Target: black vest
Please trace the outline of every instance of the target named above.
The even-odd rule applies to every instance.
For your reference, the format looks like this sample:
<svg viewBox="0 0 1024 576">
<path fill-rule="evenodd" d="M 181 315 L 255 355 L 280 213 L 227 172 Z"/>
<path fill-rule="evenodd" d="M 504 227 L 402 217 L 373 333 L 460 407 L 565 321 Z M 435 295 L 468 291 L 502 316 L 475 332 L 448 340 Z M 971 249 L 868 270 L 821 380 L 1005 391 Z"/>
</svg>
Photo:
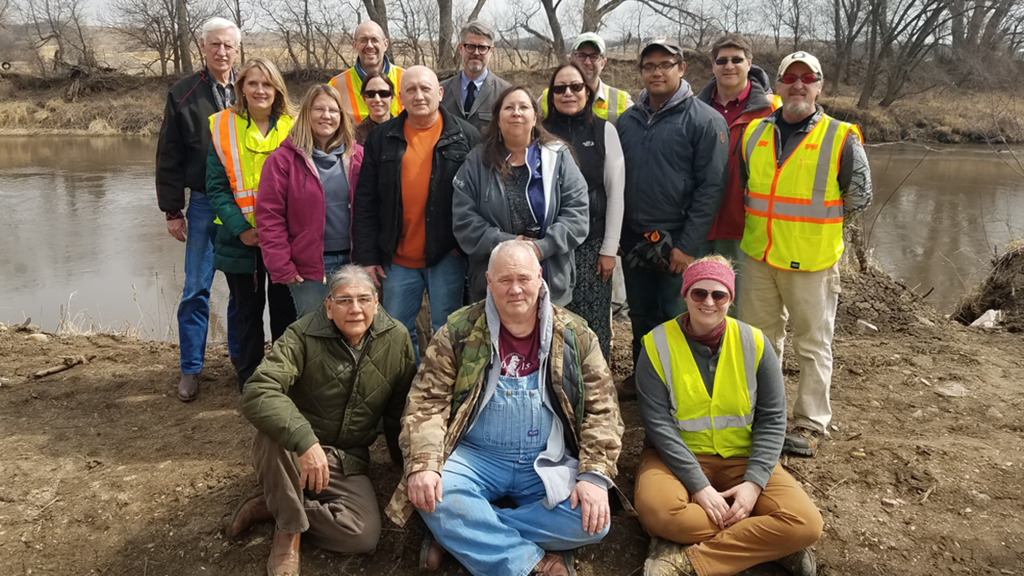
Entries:
<svg viewBox="0 0 1024 576">
<path fill-rule="evenodd" d="M 594 117 L 592 124 L 585 121 L 583 112 L 573 116 L 567 116 L 553 109 L 544 121 L 544 127 L 550 132 L 570 145 L 574 153 L 576 161 L 586 181 L 588 188 L 590 226 L 587 240 L 604 237 L 607 199 L 604 183 L 604 171 L 606 151 L 605 140 L 606 120 Z"/>
</svg>

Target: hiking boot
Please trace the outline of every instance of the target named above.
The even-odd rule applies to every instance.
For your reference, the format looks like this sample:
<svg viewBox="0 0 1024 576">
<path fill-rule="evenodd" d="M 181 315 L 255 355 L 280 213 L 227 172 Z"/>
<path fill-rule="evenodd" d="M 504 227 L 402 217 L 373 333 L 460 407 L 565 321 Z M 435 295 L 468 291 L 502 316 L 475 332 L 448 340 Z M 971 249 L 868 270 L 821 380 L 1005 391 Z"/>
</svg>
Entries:
<svg viewBox="0 0 1024 576">
<path fill-rule="evenodd" d="M 186 403 L 194 400 L 198 397 L 199 391 L 199 373 L 195 374 L 182 374 L 182 376 L 178 386 L 178 396 L 179 400 Z"/>
<path fill-rule="evenodd" d="M 816 576 L 816 558 L 811 548 L 806 548 L 775 561 L 775 562 L 794 576 Z"/>
<path fill-rule="evenodd" d="M 549 552 L 541 559 L 530 573 L 530 576 L 576 576 L 574 565 L 573 556 L 571 551 L 564 551 L 562 552 Z"/>
<path fill-rule="evenodd" d="M 230 518 L 225 532 L 228 539 L 234 538 L 255 524 L 273 519 L 263 495 L 259 495 L 250 498 L 242 502 L 236 509 L 234 513 Z"/>
<path fill-rule="evenodd" d="M 643 571 L 644 576 L 670 576 L 697 575 L 685 552 L 686 546 L 662 538 L 652 537 Z"/>
<path fill-rule="evenodd" d="M 623 400 L 636 398 L 635 374 L 619 382 L 615 382 L 615 386 L 618 398 Z"/>
<path fill-rule="evenodd" d="M 813 457 L 823 437 L 823 433 L 818 431 L 799 426 L 794 428 L 792 432 L 785 437 L 783 452 L 800 456 Z"/>
<path fill-rule="evenodd" d="M 275 529 L 271 553 L 267 565 L 268 576 L 300 576 L 300 562 L 299 551 L 301 534 L 288 534 L 280 532 Z"/>
<path fill-rule="evenodd" d="M 438 570 L 445 551 L 437 542 L 429 531 L 428 531 L 423 540 L 421 545 L 419 561 L 419 570 L 425 572 L 433 572 Z"/>
</svg>

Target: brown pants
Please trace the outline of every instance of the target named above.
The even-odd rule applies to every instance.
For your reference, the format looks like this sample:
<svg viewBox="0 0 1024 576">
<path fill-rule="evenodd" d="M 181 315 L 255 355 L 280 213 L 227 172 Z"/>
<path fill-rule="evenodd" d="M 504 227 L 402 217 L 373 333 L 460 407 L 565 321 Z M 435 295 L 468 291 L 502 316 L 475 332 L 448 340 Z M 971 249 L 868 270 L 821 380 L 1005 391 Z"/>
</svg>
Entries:
<svg viewBox="0 0 1024 576">
<path fill-rule="evenodd" d="M 758 564 L 778 559 L 812 545 L 820 537 L 823 523 L 817 508 L 795 479 L 778 464 L 756 502 L 749 517 L 722 530 L 709 518 L 703 508 L 693 500 L 683 485 L 663 462 L 655 449 L 648 447 L 642 451 L 636 480 L 635 506 L 640 522 L 649 535 L 692 546 L 687 549 L 687 556 L 699 576 L 728 576 Z M 743 482 L 748 459 L 698 455 L 697 459 L 704 473 L 716 490 L 724 491 Z"/>
<path fill-rule="evenodd" d="M 263 433 L 257 432 L 254 438 L 252 456 L 257 478 L 263 489 L 267 504 L 280 532 L 292 534 L 305 533 L 305 541 L 323 549 L 346 554 L 369 554 L 375 550 L 381 534 L 381 520 L 373 486 L 366 475 L 345 476 L 342 472 L 340 457 L 337 451 L 330 447 L 324 447 L 327 456 L 330 476 L 328 486 L 318 493 L 300 488 L 300 468 L 298 455 L 286 450 Z"/>
</svg>

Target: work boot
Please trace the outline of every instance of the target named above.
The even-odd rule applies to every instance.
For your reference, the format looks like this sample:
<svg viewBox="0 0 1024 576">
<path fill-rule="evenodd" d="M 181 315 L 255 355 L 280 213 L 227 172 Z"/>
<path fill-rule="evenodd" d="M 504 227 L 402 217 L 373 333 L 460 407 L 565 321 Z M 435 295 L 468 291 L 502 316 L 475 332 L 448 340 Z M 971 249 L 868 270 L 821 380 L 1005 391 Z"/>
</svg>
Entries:
<svg viewBox="0 0 1024 576">
<path fill-rule="evenodd" d="M 775 561 L 775 563 L 781 566 L 794 576 L 816 576 L 816 558 L 811 548 L 806 548 Z"/>
<path fill-rule="evenodd" d="M 644 576 L 670 576 L 697 575 L 685 552 L 687 546 L 665 539 L 653 537 L 649 546 L 647 558 L 644 565 Z"/>
<path fill-rule="evenodd" d="M 615 386 L 618 398 L 622 400 L 635 399 L 636 395 L 635 375 L 633 375 L 619 382 L 615 382 Z"/>
<path fill-rule="evenodd" d="M 430 532 L 428 531 L 423 540 L 420 551 L 419 564 L 420 571 L 427 572 L 433 572 L 438 570 L 445 551 L 436 541 Z"/>
<path fill-rule="evenodd" d="M 299 576 L 300 570 L 300 559 L 299 554 L 301 534 L 288 534 L 280 532 L 275 529 L 271 553 L 267 565 L 268 576 Z"/>
<path fill-rule="evenodd" d="M 575 576 L 573 556 L 571 551 L 565 551 L 563 552 L 547 552 L 530 573 L 531 576 Z"/>
<path fill-rule="evenodd" d="M 801 426 L 796 426 L 792 432 L 785 437 L 783 452 L 800 456 L 810 457 L 814 456 L 823 436 L 822 432 L 806 428 Z"/>
<path fill-rule="evenodd" d="M 199 391 L 199 373 L 195 374 L 182 374 L 182 376 L 178 386 L 178 396 L 179 400 L 186 403 L 194 400 L 198 397 Z"/>
<path fill-rule="evenodd" d="M 233 514 L 229 519 L 226 530 L 226 535 L 228 539 L 232 539 L 255 524 L 274 519 L 267 506 L 266 501 L 263 495 L 258 495 L 250 498 L 244 501 L 238 506 Z"/>
</svg>

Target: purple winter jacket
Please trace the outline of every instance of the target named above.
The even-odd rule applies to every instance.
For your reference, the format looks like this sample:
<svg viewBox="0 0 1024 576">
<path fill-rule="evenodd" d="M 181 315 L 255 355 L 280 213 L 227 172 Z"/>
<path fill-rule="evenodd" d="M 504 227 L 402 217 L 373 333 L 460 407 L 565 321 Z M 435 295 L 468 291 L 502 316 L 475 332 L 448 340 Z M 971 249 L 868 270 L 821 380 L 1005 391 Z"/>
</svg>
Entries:
<svg viewBox="0 0 1024 576">
<path fill-rule="evenodd" d="M 262 257 L 273 282 L 282 283 L 299 275 L 308 279 L 320 279 L 324 277 L 323 249 L 326 209 L 323 186 L 312 160 L 292 144 L 289 137 L 266 160 L 263 167 L 255 208 Z M 363 157 L 363 147 L 353 143 L 354 149 L 352 155 L 343 157 L 343 168 L 349 179 L 350 201 L 357 184 Z"/>
</svg>

